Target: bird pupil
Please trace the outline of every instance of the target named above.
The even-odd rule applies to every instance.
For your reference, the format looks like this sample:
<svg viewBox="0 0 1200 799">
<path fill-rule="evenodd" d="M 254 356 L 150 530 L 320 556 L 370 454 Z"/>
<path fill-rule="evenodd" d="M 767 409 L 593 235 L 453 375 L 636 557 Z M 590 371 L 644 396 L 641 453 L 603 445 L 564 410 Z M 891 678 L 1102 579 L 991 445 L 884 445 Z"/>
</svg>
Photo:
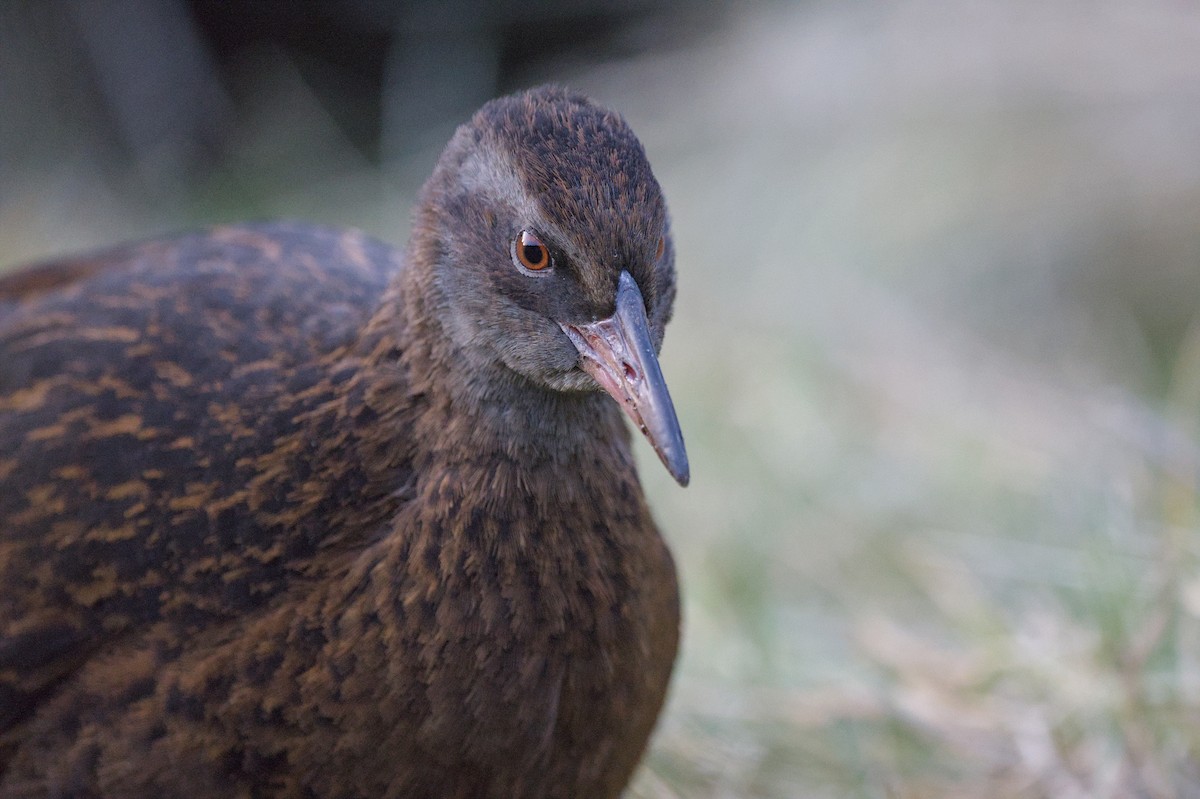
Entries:
<svg viewBox="0 0 1200 799">
<path fill-rule="evenodd" d="M 541 266 L 545 256 L 544 249 L 539 245 L 532 245 L 528 244 L 523 246 L 523 252 L 526 262 L 531 266 Z"/>
</svg>

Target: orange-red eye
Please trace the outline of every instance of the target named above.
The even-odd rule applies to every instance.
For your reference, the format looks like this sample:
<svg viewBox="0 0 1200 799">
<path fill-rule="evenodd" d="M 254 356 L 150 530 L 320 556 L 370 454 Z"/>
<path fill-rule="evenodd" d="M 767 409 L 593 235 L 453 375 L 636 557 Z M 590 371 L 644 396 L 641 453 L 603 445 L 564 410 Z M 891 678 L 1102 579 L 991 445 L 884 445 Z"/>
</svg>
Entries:
<svg viewBox="0 0 1200 799">
<path fill-rule="evenodd" d="M 520 266 L 532 271 L 542 271 L 551 265 L 551 259 L 549 251 L 545 244 L 531 231 L 525 230 L 514 240 L 513 251 L 514 261 Z"/>
<path fill-rule="evenodd" d="M 660 236 L 657 243 L 655 257 L 655 262 L 661 259 L 664 253 L 665 249 L 665 238 Z"/>
</svg>

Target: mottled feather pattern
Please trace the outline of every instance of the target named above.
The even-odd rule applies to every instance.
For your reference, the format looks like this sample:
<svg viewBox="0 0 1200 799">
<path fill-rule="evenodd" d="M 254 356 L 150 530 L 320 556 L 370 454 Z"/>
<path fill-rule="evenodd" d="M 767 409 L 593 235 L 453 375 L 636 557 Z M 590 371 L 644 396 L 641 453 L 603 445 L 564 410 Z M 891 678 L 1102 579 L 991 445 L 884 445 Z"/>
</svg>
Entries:
<svg viewBox="0 0 1200 799">
<path fill-rule="evenodd" d="M 260 603 L 286 581 L 300 558 L 311 557 L 326 536 L 325 522 L 309 531 L 288 495 L 302 476 L 319 465 L 305 451 L 315 440 L 304 429 L 318 408 L 353 397 L 338 390 L 336 369 L 395 265 L 387 250 L 362 238 L 312 230 L 291 234 L 284 225 L 219 230 L 181 240 L 169 249 L 151 242 L 108 256 L 111 267 L 57 295 L 36 298 L 0 319 L 4 360 L 0 370 L 0 530 L 0 576 L 7 588 L 0 598 L 0 687 L 20 683 L 10 670 L 44 637 L 55 643 L 79 637 L 96 648 L 98 630 L 113 636 L 128 625 L 165 616 L 192 630 Z M 1 704 L 5 724 L 22 712 L 19 696 Z M 344 307 L 340 331 L 328 323 L 325 307 Z M 355 475 L 346 473 L 340 492 L 356 494 Z M 310 325 L 311 315 L 320 313 L 324 327 Z M 305 269 L 321 261 L 325 270 Z"/>
</svg>

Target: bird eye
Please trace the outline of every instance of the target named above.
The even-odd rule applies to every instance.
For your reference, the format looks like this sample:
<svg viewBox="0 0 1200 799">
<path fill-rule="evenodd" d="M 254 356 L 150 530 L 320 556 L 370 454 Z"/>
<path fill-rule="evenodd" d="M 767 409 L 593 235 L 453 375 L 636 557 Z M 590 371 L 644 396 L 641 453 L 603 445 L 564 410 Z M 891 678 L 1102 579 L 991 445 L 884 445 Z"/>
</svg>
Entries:
<svg viewBox="0 0 1200 799">
<path fill-rule="evenodd" d="M 655 257 L 655 262 L 661 259 L 664 253 L 665 249 L 665 237 L 660 236 L 657 242 Z"/>
<path fill-rule="evenodd" d="M 518 266 L 534 272 L 542 271 L 551 265 L 551 259 L 549 251 L 545 244 L 531 231 L 525 230 L 520 233 L 513 245 L 513 259 Z"/>
</svg>

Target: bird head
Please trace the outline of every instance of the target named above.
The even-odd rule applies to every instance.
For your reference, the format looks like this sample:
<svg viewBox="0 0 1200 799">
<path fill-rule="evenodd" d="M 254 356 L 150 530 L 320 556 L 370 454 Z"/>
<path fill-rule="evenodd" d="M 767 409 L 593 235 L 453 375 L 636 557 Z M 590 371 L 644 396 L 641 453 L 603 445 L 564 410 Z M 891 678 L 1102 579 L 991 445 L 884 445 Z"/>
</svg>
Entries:
<svg viewBox="0 0 1200 799">
<path fill-rule="evenodd" d="M 489 102 L 455 133 L 423 191 L 414 234 L 415 261 L 424 269 L 455 352 L 478 365 L 499 366 L 547 390 L 561 392 L 604 391 L 611 395 L 649 441 L 670 473 L 684 486 L 688 480 L 688 465 L 680 428 L 657 359 L 675 296 L 674 251 L 664 199 L 640 143 L 622 117 L 579 95 L 546 86 Z"/>
</svg>

